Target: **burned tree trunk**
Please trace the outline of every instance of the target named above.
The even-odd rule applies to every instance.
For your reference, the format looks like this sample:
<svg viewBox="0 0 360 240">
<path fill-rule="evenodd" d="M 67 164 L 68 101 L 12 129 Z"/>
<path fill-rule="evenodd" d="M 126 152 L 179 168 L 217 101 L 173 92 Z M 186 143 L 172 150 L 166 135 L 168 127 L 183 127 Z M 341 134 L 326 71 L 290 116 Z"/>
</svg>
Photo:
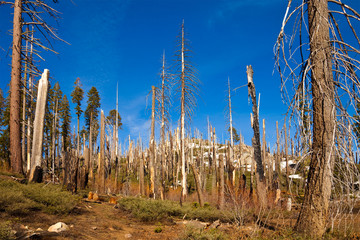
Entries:
<svg viewBox="0 0 360 240">
<path fill-rule="evenodd" d="M 251 66 L 247 66 L 248 87 L 249 93 L 251 97 L 252 103 L 253 119 L 253 123 L 254 139 L 253 143 L 254 151 L 254 158 L 257 166 L 256 171 L 257 188 L 256 188 L 259 201 L 261 206 L 265 207 L 266 203 L 266 189 L 264 172 L 262 156 L 261 151 L 260 137 L 259 122 L 258 109 L 257 105 L 256 96 L 255 86 L 253 82 L 253 70 Z"/>
<path fill-rule="evenodd" d="M 194 163 L 190 163 L 191 166 L 194 174 L 195 183 L 196 185 L 196 189 L 198 197 L 200 207 L 203 207 L 204 201 L 203 192 L 202 194 L 201 180 L 200 176 L 197 170 L 197 168 Z"/>
<path fill-rule="evenodd" d="M 22 44 L 21 40 L 22 28 L 22 0 L 15 0 L 14 6 L 13 35 L 12 55 L 11 72 L 10 95 L 10 120 L 9 124 L 10 130 L 10 156 L 11 168 L 13 172 L 19 173 L 23 174 L 22 164 L 21 143 L 20 126 L 21 128 L 20 114 L 21 104 L 20 106 L 21 99 L 20 95 L 21 73 L 21 52 Z"/>
<path fill-rule="evenodd" d="M 151 198 L 155 198 L 155 152 L 155 86 L 152 86 L 152 106 L 151 125 L 151 129 L 150 146 L 149 144 L 150 150 L 150 162 L 149 166 L 150 170 L 150 196 Z"/>
<path fill-rule="evenodd" d="M 43 133 L 44 125 L 45 109 L 47 98 L 49 71 L 48 69 L 45 69 L 39 82 L 37 99 L 34 124 L 33 142 L 32 151 L 32 155 L 30 167 L 30 173 L 29 180 L 32 181 L 41 182 L 41 179 L 35 179 L 34 176 L 39 176 L 35 172 L 35 170 L 39 170 L 39 166 L 41 169 L 42 155 L 42 151 Z"/>
<path fill-rule="evenodd" d="M 104 194 L 105 192 L 105 117 L 103 111 L 101 111 L 101 116 L 100 135 L 100 150 L 98 166 L 98 178 L 97 189 L 99 194 Z"/>
<path fill-rule="evenodd" d="M 225 187 L 224 164 L 224 157 L 225 156 L 221 155 L 219 157 L 219 173 L 220 181 L 219 185 L 218 200 L 218 207 L 221 211 L 222 210 L 224 209 L 225 199 L 225 195 L 224 197 L 225 191 Z"/>
<path fill-rule="evenodd" d="M 332 72 L 332 61 L 330 39 L 329 35 L 328 4 L 328 0 L 311 0 L 307 2 L 308 6 L 308 15 L 310 46 L 311 76 L 313 104 L 313 140 L 310 166 L 304 200 L 298 220 L 295 228 L 313 237 L 320 237 L 325 233 L 326 227 L 326 220 L 328 216 L 329 200 L 331 193 L 331 178 L 334 159 L 335 111 L 334 84 Z"/>
</svg>

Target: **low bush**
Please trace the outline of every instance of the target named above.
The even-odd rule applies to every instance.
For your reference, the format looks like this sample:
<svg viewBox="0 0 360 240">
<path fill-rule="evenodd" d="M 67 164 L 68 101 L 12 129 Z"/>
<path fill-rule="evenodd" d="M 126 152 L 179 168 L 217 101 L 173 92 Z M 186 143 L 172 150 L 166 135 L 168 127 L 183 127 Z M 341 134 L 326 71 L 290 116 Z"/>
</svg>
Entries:
<svg viewBox="0 0 360 240">
<path fill-rule="evenodd" d="M 15 239 L 15 237 L 12 233 L 11 231 L 10 222 L 6 221 L 7 222 L 1 222 L 0 220 L 0 240 L 10 240 Z"/>
<path fill-rule="evenodd" d="M 75 207 L 79 200 L 79 197 L 72 194 L 66 191 L 62 191 L 61 186 L 56 185 L 34 184 L 22 184 L 9 180 L 0 180 L 0 211 L 4 211 L 11 215 L 25 215 L 32 211 L 36 211 L 40 210 L 52 214 L 65 214 L 70 212 Z"/>
<path fill-rule="evenodd" d="M 187 227 L 184 232 L 180 237 L 179 240 L 226 240 L 230 238 L 223 232 L 217 229 L 203 230 L 196 229 Z"/>
<path fill-rule="evenodd" d="M 134 217 L 140 220 L 145 222 L 164 221 L 170 218 L 175 217 L 183 218 L 185 215 L 185 219 L 197 219 L 203 221 L 214 221 L 218 219 L 225 223 L 232 220 L 228 217 L 232 215 L 225 211 L 221 211 L 209 205 L 206 207 L 194 207 L 194 203 L 184 203 L 182 207 L 180 206 L 178 202 L 163 200 L 165 201 L 157 200 L 139 198 L 129 197 L 127 198 L 123 198 L 119 200 L 119 204 L 120 208 L 130 213 Z"/>
</svg>

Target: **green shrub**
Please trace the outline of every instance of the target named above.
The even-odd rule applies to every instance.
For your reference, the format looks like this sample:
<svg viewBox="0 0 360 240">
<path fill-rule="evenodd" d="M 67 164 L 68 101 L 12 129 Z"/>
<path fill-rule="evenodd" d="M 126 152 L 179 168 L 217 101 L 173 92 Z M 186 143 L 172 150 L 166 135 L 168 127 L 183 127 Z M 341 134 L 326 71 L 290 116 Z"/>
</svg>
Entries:
<svg viewBox="0 0 360 240">
<path fill-rule="evenodd" d="M 170 201 L 165 201 L 139 198 L 129 197 L 127 198 L 123 198 L 119 200 L 119 204 L 120 208 L 130 213 L 134 217 L 142 221 L 147 222 L 162 221 L 170 219 L 173 217 L 184 217 L 184 215 L 186 219 L 198 219 L 202 221 L 214 221 L 219 219 L 223 222 L 227 222 L 232 220 L 227 216 L 231 216 L 231 214 L 225 211 L 221 211 L 209 205 L 209 206 L 201 208 L 201 207 L 194 208 L 193 203 L 184 203 L 182 207 L 180 206 L 178 202 Z"/>
<path fill-rule="evenodd" d="M 0 180 L 0 211 L 4 211 L 11 215 L 27 215 L 30 211 L 39 210 L 52 214 L 63 214 L 68 213 L 75 207 L 80 198 L 66 191 L 62 191 L 60 186 L 56 185 L 32 184 L 22 184 L 12 181 Z"/>
<path fill-rule="evenodd" d="M 0 222 L 0 240 L 10 240 L 15 239 L 15 236 L 13 235 L 11 231 L 10 222 Z"/>
<path fill-rule="evenodd" d="M 201 230 L 188 227 L 187 227 L 182 235 L 181 237 L 180 235 L 180 240 L 225 240 L 230 238 L 224 233 L 217 229 L 205 230 Z"/>
</svg>

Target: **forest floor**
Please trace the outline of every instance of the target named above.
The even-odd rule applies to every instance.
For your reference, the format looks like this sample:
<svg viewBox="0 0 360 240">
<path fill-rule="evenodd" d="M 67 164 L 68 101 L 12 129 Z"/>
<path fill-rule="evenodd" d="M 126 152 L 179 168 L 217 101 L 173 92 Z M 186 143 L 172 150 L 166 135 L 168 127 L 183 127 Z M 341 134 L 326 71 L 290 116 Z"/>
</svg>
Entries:
<svg viewBox="0 0 360 240">
<path fill-rule="evenodd" d="M 299 207 L 294 208 L 291 212 L 286 212 L 283 206 L 277 206 L 261 212 L 255 211 L 249 202 L 235 212 L 229 208 L 224 210 L 231 213 L 232 219 L 221 216 L 223 212 L 211 206 L 201 208 L 193 204 L 197 202 L 186 202 L 181 208 L 176 201 L 163 201 L 117 196 L 111 204 L 108 196 L 100 201 L 88 200 L 85 194 L 73 195 L 67 191 L 63 192 L 60 186 L 49 184 L 20 184 L 11 177 L 0 175 L 0 240 L 5 239 L 6 227 L 16 231 L 17 239 L 46 239 L 53 240 L 76 239 L 104 239 L 108 240 L 117 239 L 176 239 L 180 240 L 187 239 L 217 240 L 248 239 L 306 239 L 294 232 L 293 228 L 298 215 Z M 356 202 L 352 214 L 342 214 L 342 218 L 347 220 L 343 221 L 336 227 L 334 232 L 328 233 L 325 239 L 360 239 L 360 201 Z M 51 233 L 47 231 L 50 226 L 59 222 L 63 222 L 70 228 L 66 231 L 56 234 Z M 220 224 L 213 225 L 220 220 Z M 238 220 L 242 220 L 240 226 Z"/>
<path fill-rule="evenodd" d="M 59 222 L 63 222 L 69 226 L 69 230 L 62 233 L 57 236 L 47 236 L 42 239 L 105 239 L 107 240 L 118 239 L 176 239 L 184 230 L 184 226 L 176 223 L 161 225 L 162 232 L 158 233 L 155 233 L 155 229 L 160 226 L 157 224 L 146 224 L 128 216 L 128 214 L 118 209 L 115 209 L 113 204 L 103 202 L 101 203 L 95 203 L 82 201 L 71 214 L 63 216 L 44 214 L 46 213 L 37 212 L 26 217 L 21 220 L 21 224 L 35 231 L 36 229 L 40 228 L 46 231 L 51 225 Z"/>
</svg>

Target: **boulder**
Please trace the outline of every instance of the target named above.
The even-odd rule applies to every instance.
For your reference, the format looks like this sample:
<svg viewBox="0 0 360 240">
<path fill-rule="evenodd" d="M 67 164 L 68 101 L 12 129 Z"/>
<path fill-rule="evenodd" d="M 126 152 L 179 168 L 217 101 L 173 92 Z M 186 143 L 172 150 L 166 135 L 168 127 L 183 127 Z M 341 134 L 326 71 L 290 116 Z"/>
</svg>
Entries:
<svg viewBox="0 0 360 240">
<path fill-rule="evenodd" d="M 219 219 L 215 221 L 209 226 L 209 229 L 214 229 L 219 227 L 220 225 L 220 220 Z"/>
<path fill-rule="evenodd" d="M 95 194 L 94 192 L 92 200 L 93 199 L 95 201 L 99 201 L 100 199 L 99 200 L 99 196 L 96 192 Z"/>
<path fill-rule="evenodd" d="M 58 232 L 68 231 L 69 229 L 69 228 L 66 224 L 62 222 L 59 222 L 53 225 L 48 228 L 48 232 L 53 232 L 60 233 Z"/>
</svg>

